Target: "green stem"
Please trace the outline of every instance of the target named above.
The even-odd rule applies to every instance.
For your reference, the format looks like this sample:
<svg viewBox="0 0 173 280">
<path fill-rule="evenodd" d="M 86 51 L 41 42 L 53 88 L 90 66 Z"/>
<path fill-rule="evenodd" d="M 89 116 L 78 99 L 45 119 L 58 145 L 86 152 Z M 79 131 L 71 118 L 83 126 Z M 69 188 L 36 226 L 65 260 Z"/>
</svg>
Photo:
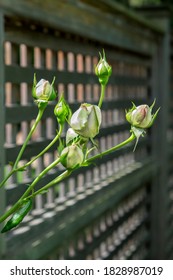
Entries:
<svg viewBox="0 0 173 280">
<path fill-rule="evenodd" d="M 106 85 L 102 85 L 101 83 L 101 93 L 99 101 L 98 107 L 101 108 L 104 98 L 105 94 Z"/>
<path fill-rule="evenodd" d="M 1 182 L 0 184 L 0 188 L 4 185 L 9 178 L 13 175 L 14 172 L 15 174 L 15 170 L 12 169 L 7 175 Z"/>
<path fill-rule="evenodd" d="M 72 172 L 72 170 L 67 170 L 43 187 L 38 190 L 39 191 L 33 192 L 30 196 L 29 194 L 40 179 L 52 168 L 61 160 L 59 158 L 51 164 L 44 170 L 38 176 L 29 187 L 22 196 L 4 215 L 0 217 L 0 222 L 4 221 L 4 220 L 16 211 L 20 205 L 21 202 L 25 199 L 34 197 L 39 194 L 48 189 L 54 185 L 58 183 L 69 176 Z M 117 145 L 105 151 L 86 160 L 85 161 L 83 165 L 86 166 L 84 165 L 88 164 L 101 157 L 115 151 L 116 150 L 126 145 L 131 142 L 136 138 L 134 134 L 132 133 L 129 138 Z"/>
<path fill-rule="evenodd" d="M 29 133 L 22 146 L 20 151 L 14 164 L 11 171 L 8 174 L 0 184 L 0 189 L 13 174 L 14 173 L 21 169 L 21 167 L 19 168 L 17 168 L 17 166 L 20 160 L 27 145 L 27 144 L 36 128 L 41 119 L 41 118 L 46 107 L 46 103 L 45 102 L 45 106 L 40 106 L 38 114 L 36 119 Z M 26 167 L 28 165 L 27 163 Z M 22 166 L 25 167 L 25 166 L 26 165 Z"/>
<path fill-rule="evenodd" d="M 92 162 L 94 160 L 112 152 L 126 145 L 131 142 L 136 138 L 134 134 L 131 134 L 129 138 L 117 145 L 103 152 L 88 159 L 82 164 L 85 166 L 87 162 L 88 163 Z M 53 180 L 49 183 L 37 191 L 32 194 L 32 196 L 26 198 L 28 198 L 33 197 L 48 189 L 49 188 L 58 183 L 67 177 L 72 173 L 72 171 L 66 170 L 66 171 Z"/>
<path fill-rule="evenodd" d="M 52 146 L 54 145 L 61 135 L 63 128 L 62 124 L 61 126 L 60 124 L 60 128 L 58 133 L 52 141 L 50 142 L 48 146 L 46 146 L 44 150 L 43 150 L 36 156 L 34 158 L 28 162 L 23 166 L 22 167 L 24 168 L 30 165 L 31 164 L 37 159 L 49 150 L 51 147 Z M 21 168 L 20 166 L 19 170 Z"/>
<path fill-rule="evenodd" d="M 30 196 L 26 197 L 26 199 L 34 197 L 39 194 L 40 194 L 44 191 L 45 191 L 54 185 L 58 183 L 68 177 L 72 172 L 72 170 L 67 170 L 65 171 L 60 175 L 46 185 L 45 186 L 41 188 L 37 191 L 33 193 Z"/>
<path fill-rule="evenodd" d="M 0 187 L 2 187 L 5 183 L 12 175 L 13 174 L 18 171 L 22 169 L 23 168 L 25 168 L 31 164 L 37 159 L 41 156 L 47 151 L 48 151 L 49 148 L 54 145 L 54 144 L 59 138 L 62 132 L 63 128 L 62 124 L 61 126 L 60 124 L 60 128 L 58 133 L 48 146 L 45 146 L 47 147 L 43 150 L 36 156 L 31 160 L 24 165 L 19 167 L 20 168 L 12 169 L 11 171 L 4 180 L 0 183 Z"/>
<path fill-rule="evenodd" d="M 20 151 L 14 164 L 13 169 L 16 169 L 18 164 L 25 149 L 27 145 L 27 144 L 36 128 L 41 119 L 41 118 L 46 107 L 43 107 L 39 108 L 39 111 L 36 119 L 28 135 L 27 134 L 27 138 L 26 138 Z"/>
<path fill-rule="evenodd" d="M 54 167 L 60 162 L 60 158 L 57 159 L 44 169 L 36 178 L 27 189 L 18 201 L 3 215 L 0 218 L 0 222 L 4 221 L 7 218 L 16 211 L 22 202 L 30 193 L 38 182 L 48 171 Z M 32 198 L 32 195 L 31 196 Z"/>
<path fill-rule="evenodd" d="M 84 164 L 85 165 L 92 162 L 97 159 L 102 157 L 103 156 L 115 151 L 116 150 L 126 145 L 131 142 L 136 138 L 134 134 L 132 133 L 129 138 L 115 146 L 105 151 L 90 158 L 85 161 Z"/>
</svg>

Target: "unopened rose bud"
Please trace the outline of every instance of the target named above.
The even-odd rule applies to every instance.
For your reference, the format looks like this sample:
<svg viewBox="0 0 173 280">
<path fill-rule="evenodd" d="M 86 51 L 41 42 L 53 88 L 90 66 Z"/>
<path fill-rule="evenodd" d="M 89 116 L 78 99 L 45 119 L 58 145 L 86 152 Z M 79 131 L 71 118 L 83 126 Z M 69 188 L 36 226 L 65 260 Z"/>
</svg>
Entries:
<svg viewBox="0 0 173 280">
<path fill-rule="evenodd" d="M 145 104 L 146 105 L 141 105 L 136 107 L 133 103 L 133 105 L 132 109 L 131 109 L 127 112 L 126 113 L 126 118 L 129 123 L 133 126 L 139 128 L 145 129 L 150 127 L 153 123 L 157 115 L 160 108 L 158 109 L 154 115 L 152 115 L 152 109 L 154 105 L 155 101 L 154 101 L 152 105 L 149 108 L 149 106 Z"/>
<path fill-rule="evenodd" d="M 109 77 L 111 76 L 112 72 L 112 67 L 108 64 L 106 60 L 105 54 L 103 51 L 103 58 L 100 53 L 100 59 L 96 67 L 95 68 L 95 73 L 98 77 L 100 84 L 104 86 L 108 83 Z"/>
<path fill-rule="evenodd" d="M 72 145 L 63 149 L 63 150 L 60 156 L 60 161 L 63 166 L 68 169 L 74 169 L 78 167 L 83 163 L 84 159 L 84 155 L 82 150 L 76 145 Z"/>
<path fill-rule="evenodd" d="M 62 95 L 54 110 L 54 113 L 57 118 L 57 119 L 60 124 L 64 124 L 65 121 L 69 121 L 67 120 L 69 119 L 71 115 L 71 111 L 63 96 Z"/>
<path fill-rule="evenodd" d="M 101 123 L 101 112 L 100 108 L 96 105 L 93 105 L 85 103 L 83 104 L 81 104 L 80 108 L 72 115 L 70 123 L 71 126 L 75 132 L 85 138 L 94 138 L 99 132 L 100 127 Z"/>
<path fill-rule="evenodd" d="M 53 87 L 54 82 L 55 78 L 52 83 L 53 84 L 48 83 L 50 82 L 44 79 L 41 79 L 37 84 L 36 79 L 36 78 L 34 75 L 34 82 L 32 92 L 33 97 L 36 101 L 41 102 L 46 102 L 54 100 L 56 97 L 56 93 Z"/>
</svg>

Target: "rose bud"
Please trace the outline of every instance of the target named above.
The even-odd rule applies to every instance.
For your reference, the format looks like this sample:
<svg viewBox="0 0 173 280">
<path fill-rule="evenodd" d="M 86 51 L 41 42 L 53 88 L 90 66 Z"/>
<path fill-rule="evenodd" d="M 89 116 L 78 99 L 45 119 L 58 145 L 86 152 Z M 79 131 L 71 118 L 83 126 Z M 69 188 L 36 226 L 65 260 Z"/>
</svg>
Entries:
<svg viewBox="0 0 173 280">
<path fill-rule="evenodd" d="M 33 97 L 36 101 L 41 102 L 46 102 L 54 100 L 56 97 L 56 93 L 53 87 L 53 86 L 55 79 L 53 79 L 52 84 L 48 83 L 50 82 L 44 79 L 41 79 L 37 84 L 36 79 L 36 78 L 34 75 L 34 82 L 32 92 Z"/>
<path fill-rule="evenodd" d="M 76 145 L 72 145 L 63 149 L 60 156 L 60 161 L 63 166 L 68 169 L 74 169 L 82 165 L 84 159 L 84 155 L 81 149 Z"/>
<path fill-rule="evenodd" d="M 100 127 L 101 123 L 101 112 L 100 108 L 96 105 L 93 105 L 85 103 L 83 104 L 81 104 L 80 108 L 72 115 L 70 123 L 71 126 L 75 132 L 85 138 L 94 138 L 99 132 Z"/>
<path fill-rule="evenodd" d="M 152 109 L 155 103 L 155 100 L 152 105 L 150 107 L 147 105 L 141 105 L 136 107 L 134 103 L 133 106 L 127 113 L 126 111 L 126 118 L 129 123 L 133 126 L 138 128 L 142 128 L 143 129 L 151 127 L 158 113 L 160 108 L 158 109 L 154 115 L 152 115 Z"/>
<path fill-rule="evenodd" d="M 103 51 L 103 58 L 101 54 L 100 55 L 100 59 L 96 67 L 95 68 L 95 73 L 98 77 L 100 84 L 104 86 L 108 83 L 109 77 L 111 76 L 112 72 L 112 67 L 108 64 L 106 60 L 105 54 Z"/>
<path fill-rule="evenodd" d="M 71 111 L 63 96 L 61 96 L 59 101 L 56 106 L 54 110 L 54 113 L 57 118 L 57 119 L 60 124 L 64 124 L 65 121 L 69 121 L 68 120 L 71 116 Z"/>
</svg>

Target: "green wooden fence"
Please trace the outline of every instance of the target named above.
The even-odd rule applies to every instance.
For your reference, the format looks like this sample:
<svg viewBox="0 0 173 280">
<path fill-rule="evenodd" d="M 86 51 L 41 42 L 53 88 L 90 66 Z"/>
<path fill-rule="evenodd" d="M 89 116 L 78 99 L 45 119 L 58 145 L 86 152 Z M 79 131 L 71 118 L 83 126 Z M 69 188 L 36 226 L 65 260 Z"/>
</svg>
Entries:
<svg viewBox="0 0 173 280">
<path fill-rule="evenodd" d="M 156 107 L 162 107 L 156 122 L 145 138 L 141 140 L 134 154 L 132 144 L 105 157 L 95 165 L 77 171 L 67 180 L 52 189 L 46 194 L 35 199 L 34 208 L 18 229 L 0 237 L 1 259 L 154 259 L 168 259 L 173 257 L 172 251 L 173 243 L 172 203 L 173 183 L 171 172 L 172 153 L 171 142 L 173 138 L 171 118 L 172 112 L 170 93 L 170 42 L 169 19 L 166 14 L 159 20 L 159 14 L 155 15 L 159 22 L 154 23 L 110 0 L 90 1 L 84 0 L 50 1 L 12 0 L 0 1 L 0 118 L 1 122 L 0 151 L 1 176 L 10 169 L 8 162 L 14 160 L 38 110 L 31 97 L 33 74 L 37 74 L 38 79 L 43 78 L 51 80 L 56 75 L 56 87 L 59 93 L 63 91 L 73 111 L 84 101 L 97 103 L 99 96 L 99 85 L 93 71 L 93 66 L 98 60 L 98 52 L 104 48 L 109 62 L 113 68 L 113 74 L 108 85 L 103 108 L 103 123 L 98 139 L 101 150 L 111 147 L 129 136 L 129 126 L 125 120 L 124 114 L 125 108 L 130 108 L 132 99 L 137 105 L 146 102 L 150 105 L 156 97 Z M 39 173 L 42 167 L 47 166 L 56 156 L 56 145 L 23 175 L 13 176 L 4 189 L 0 189 L 0 212 L 16 201 L 26 187 Z M 56 126 L 53 115 L 54 101 L 47 109 L 38 131 L 34 135 L 22 159 L 23 163 L 29 160 L 49 143 L 56 133 Z M 44 177 L 44 185 L 63 170 L 60 166 Z"/>
</svg>

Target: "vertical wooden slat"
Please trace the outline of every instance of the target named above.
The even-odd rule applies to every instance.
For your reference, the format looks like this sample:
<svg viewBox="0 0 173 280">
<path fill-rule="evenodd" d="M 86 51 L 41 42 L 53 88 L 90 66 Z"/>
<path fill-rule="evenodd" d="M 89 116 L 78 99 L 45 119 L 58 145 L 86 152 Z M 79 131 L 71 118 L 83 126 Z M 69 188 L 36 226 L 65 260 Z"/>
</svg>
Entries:
<svg viewBox="0 0 173 280">
<path fill-rule="evenodd" d="M 157 175 L 153 180 L 151 198 L 152 203 L 151 206 L 151 259 L 166 259 L 166 235 L 168 224 L 168 220 L 167 218 L 169 214 L 167 212 L 168 197 L 167 193 L 168 187 L 168 146 L 167 133 L 169 121 L 169 102 L 170 90 L 169 86 L 170 80 L 170 44 L 169 21 L 166 17 L 158 20 L 165 30 L 165 34 L 159 44 L 154 54 L 153 61 L 153 66 L 152 70 L 153 74 L 153 98 L 157 98 L 156 106 L 162 106 L 156 123 L 153 128 L 153 154 L 156 162 L 160 164 L 159 171 Z"/>
<path fill-rule="evenodd" d="M 0 124 L 1 129 L 0 138 L 0 181 L 2 180 L 4 175 L 5 161 L 5 154 L 4 147 L 5 137 L 4 133 L 5 119 L 5 107 L 4 109 L 5 100 L 4 91 L 5 93 L 4 82 L 4 52 L 3 48 L 4 44 L 4 16 L 2 12 L 0 10 L 0 64 L 1 68 L 0 81 Z M 0 188 L 0 216 L 3 212 L 4 214 L 5 206 L 5 193 L 4 188 Z M 1 235 L 0 240 L 0 258 L 5 252 L 5 236 Z M 1 228 L 2 224 L 1 226 L 0 224 L 0 230 Z"/>
</svg>

